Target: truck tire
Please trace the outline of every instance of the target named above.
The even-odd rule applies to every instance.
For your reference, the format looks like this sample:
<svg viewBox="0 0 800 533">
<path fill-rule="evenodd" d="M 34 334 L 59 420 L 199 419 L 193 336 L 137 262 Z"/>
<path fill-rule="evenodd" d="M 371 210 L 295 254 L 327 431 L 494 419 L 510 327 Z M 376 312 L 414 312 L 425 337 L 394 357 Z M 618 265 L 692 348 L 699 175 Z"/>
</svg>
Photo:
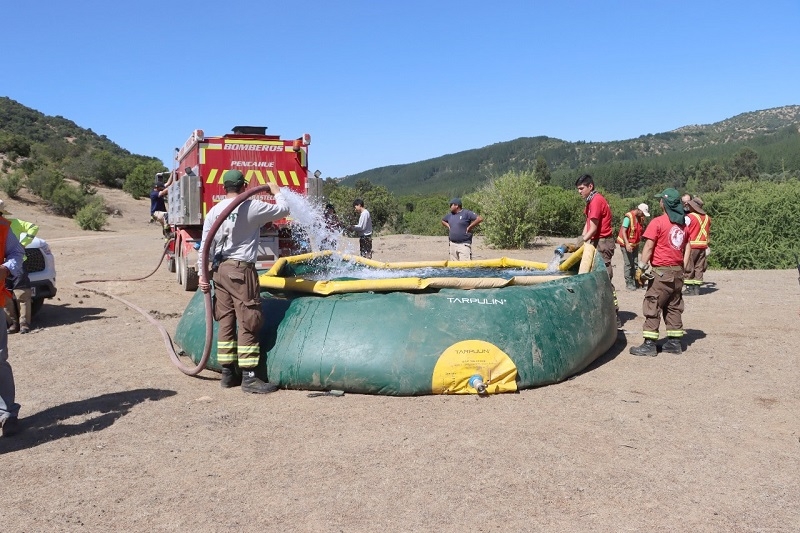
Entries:
<svg viewBox="0 0 800 533">
<path fill-rule="evenodd" d="M 176 239 L 174 258 L 175 256 L 175 269 L 176 279 L 179 284 L 183 285 L 183 281 L 182 277 L 183 271 L 183 258 L 181 254 L 182 243 L 181 243 L 180 239 Z"/>
<path fill-rule="evenodd" d="M 182 285 L 185 291 L 196 291 L 198 287 L 199 283 L 199 277 L 195 268 L 187 266 L 189 265 L 185 258 L 182 258 L 181 262 L 183 269 L 182 276 L 183 280 Z"/>
</svg>

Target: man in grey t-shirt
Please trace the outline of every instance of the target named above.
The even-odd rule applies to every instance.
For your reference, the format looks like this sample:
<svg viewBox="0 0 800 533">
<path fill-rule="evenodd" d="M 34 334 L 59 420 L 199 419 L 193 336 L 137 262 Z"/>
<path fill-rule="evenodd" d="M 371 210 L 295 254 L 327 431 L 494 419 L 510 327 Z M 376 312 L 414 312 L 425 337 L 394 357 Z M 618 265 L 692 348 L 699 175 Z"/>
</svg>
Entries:
<svg viewBox="0 0 800 533">
<path fill-rule="evenodd" d="M 483 217 L 471 211 L 462 208 L 462 203 L 460 198 L 453 198 L 450 202 L 450 212 L 441 221 L 442 225 L 449 229 L 449 260 L 454 261 L 468 261 L 472 259 L 472 254 L 471 247 L 473 235 L 471 231 L 483 221 Z"/>
</svg>

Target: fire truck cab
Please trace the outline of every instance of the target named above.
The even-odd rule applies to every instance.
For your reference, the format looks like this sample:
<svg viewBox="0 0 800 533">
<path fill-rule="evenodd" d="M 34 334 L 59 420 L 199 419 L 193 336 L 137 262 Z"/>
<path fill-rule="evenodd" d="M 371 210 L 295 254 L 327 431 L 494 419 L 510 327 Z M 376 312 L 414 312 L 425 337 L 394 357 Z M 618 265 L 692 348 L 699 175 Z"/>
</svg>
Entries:
<svg viewBox="0 0 800 533">
<path fill-rule="evenodd" d="M 197 290 L 199 277 L 196 267 L 205 216 L 214 205 L 227 196 L 222 183 L 223 172 L 230 169 L 241 170 L 250 186 L 264 185 L 270 181 L 304 195 L 318 197 L 321 193 L 321 179 L 308 176 L 308 149 L 311 135 L 305 134 L 297 139 L 285 140 L 276 135 L 266 135 L 266 127 L 254 126 L 236 126 L 230 134 L 214 137 L 205 136 L 203 130 L 195 130 L 181 148 L 176 148 L 174 169 L 165 185 L 168 190 L 168 221 L 170 232 L 174 234 L 167 251 L 167 262 L 169 270 L 176 273 L 177 280 L 187 292 Z M 296 253 L 299 246 L 294 242 L 288 220 L 284 219 L 265 225 L 261 231 L 257 268 L 268 269 L 279 257 Z M 269 202 L 275 202 L 271 195 L 265 193 L 252 197 Z"/>
</svg>

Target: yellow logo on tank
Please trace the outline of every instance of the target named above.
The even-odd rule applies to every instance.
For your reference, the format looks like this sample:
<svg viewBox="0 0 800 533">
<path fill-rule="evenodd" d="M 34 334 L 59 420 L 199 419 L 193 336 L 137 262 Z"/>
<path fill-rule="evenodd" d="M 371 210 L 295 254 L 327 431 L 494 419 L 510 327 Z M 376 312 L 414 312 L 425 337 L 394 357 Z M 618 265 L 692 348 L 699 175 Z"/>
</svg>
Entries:
<svg viewBox="0 0 800 533">
<path fill-rule="evenodd" d="M 473 386 L 479 383 L 485 386 L 485 393 L 492 394 L 517 391 L 516 378 L 518 369 L 510 357 L 498 347 L 488 342 L 479 340 L 465 340 L 452 345 L 441 354 L 434 368 L 432 379 L 432 393 L 437 394 L 476 394 L 480 392 Z"/>
</svg>

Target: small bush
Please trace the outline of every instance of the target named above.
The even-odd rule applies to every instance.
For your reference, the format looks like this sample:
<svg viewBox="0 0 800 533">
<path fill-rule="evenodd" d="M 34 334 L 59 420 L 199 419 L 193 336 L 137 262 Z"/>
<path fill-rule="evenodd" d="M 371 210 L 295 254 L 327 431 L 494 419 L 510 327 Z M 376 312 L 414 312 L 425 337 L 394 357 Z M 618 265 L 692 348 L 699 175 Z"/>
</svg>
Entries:
<svg viewBox="0 0 800 533">
<path fill-rule="evenodd" d="M 23 182 L 22 172 L 16 171 L 1 179 L 0 180 L 0 190 L 6 193 L 7 196 L 11 198 L 18 198 L 18 194 Z"/>
<path fill-rule="evenodd" d="M 54 192 L 48 202 L 55 213 L 61 215 L 69 217 L 74 217 L 80 209 L 87 205 L 90 197 L 85 194 L 82 190 L 63 182 Z"/>
<path fill-rule="evenodd" d="M 58 188 L 65 184 L 64 177 L 60 170 L 50 167 L 44 167 L 32 170 L 29 174 L 26 186 L 35 195 L 47 201 L 51 200 L 54 193 Z"/>
<path fill-rule="evenodd" d="M 84 230 L 101 231 L 105 226 L 107 222 L 107 215 L 103 201 L 100 197 L 95 197 L 86 205 L 79 210 L 75 216 L 75 219 L 80 228 Z"/>
<path fill-rule="evenodd" d="M 481 206 L 482 215 L 485 219 L 482 225 L 482 231 L 490 245 L 500 248 L 525 248 L 537 235 L 539 228 L 536 215 L 538 206 L 536 195 L 540 184 L 533 172 L 518 172 L 510 171 L 490 181 L 469 198 Z"/>
</svg>

